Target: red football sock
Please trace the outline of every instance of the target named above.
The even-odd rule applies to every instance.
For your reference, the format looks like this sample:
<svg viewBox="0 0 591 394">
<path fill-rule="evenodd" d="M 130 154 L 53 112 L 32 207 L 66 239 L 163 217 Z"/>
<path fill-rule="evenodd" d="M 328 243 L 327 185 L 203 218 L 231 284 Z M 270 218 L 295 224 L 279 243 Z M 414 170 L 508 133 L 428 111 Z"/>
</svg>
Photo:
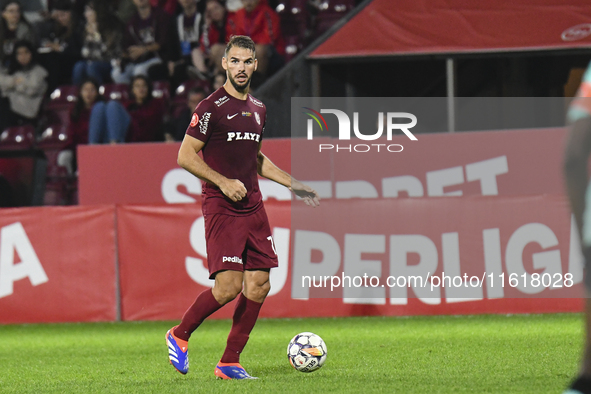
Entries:
<svg viewBox="0 0 591 394">
<path fill-rule="evenodd" d="M 175 328 L 174 333 L 175 336 L 183 340 L 188 341 L 191 335 L 207 317 L 222 307 L 213 295 L 211 289 L 209 289 L 202 292 L 191 306 L 185 313 L 180 324 Z"/>
<path fill-rule="evenodd" d="M 238 363 L 240 355 L 246 344 L 249 338 L 249 335 L 253 328 L 257 320 L 262 304 L 248 299 L 241 293 L 236 305 L 236 308 L 233 317 L 233 324 L 227 340 L 227 346 L 223 355 L 220 361 L 223 363 Z"/>
</svg>

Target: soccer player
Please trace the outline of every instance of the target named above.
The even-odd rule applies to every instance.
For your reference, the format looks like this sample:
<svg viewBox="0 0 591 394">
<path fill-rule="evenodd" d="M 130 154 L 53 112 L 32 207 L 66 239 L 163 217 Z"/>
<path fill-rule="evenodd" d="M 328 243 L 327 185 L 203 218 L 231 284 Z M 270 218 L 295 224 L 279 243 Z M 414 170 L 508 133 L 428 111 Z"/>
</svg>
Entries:
<svg viewBox="0 0 591 394">
<path fill-rule="evenodd" d="M 591 302 L 589 298 L 591 291 L 591 191 L 587 169 L 589 156 L 591 149 L 591 63 L 584 76 L 576 98 L 572 102 L 568 113 L 568 117 L 570 125 L 565 154 L 564 169 L 567 191 L 571 206 L 581 238 L 581 245 L 585 262 L 585 276 L 584 280 L 586 296 L 586 343 L 581 368 L 578 377 L 564 394 L 591 394 Z"/>
<path fill-rule="evenodd" d="M 317 207 L 320 199 L 314 190 L 296 180 L 273 164 L 260 150 L 266 119 L 266 109 L 264 104 L 249 94 L 250 80 L 257 66 L 254 42 L 247 36 L 233 36 L 227 45 L 221 64 L 227 75 L 226 83 L 198 105 L 194 112 L 178 154 L 178 164 L 205 182 L 202 207 L 204 216 L 210 279 L 215 280 L 213 288 L 202 292 L 183 317 L 181 323 L 168 331 L 166 335 L 170 362 L 182 374 L 188 373 L 188 341 L 191 335 L 207 317 L 239 295 L 225 351 L 215 369 L 215 376 L 224 379 L 253 379 L 239 363 L 239 357 L 255 324 L 262 304 L 270 289 L 269 271 L 278 264 L 270 229 L 258 184 L 257 173 L 287 187 L 311 206 Z M 203 158 L 197 155 L 201 151 Z"/>
</svg>

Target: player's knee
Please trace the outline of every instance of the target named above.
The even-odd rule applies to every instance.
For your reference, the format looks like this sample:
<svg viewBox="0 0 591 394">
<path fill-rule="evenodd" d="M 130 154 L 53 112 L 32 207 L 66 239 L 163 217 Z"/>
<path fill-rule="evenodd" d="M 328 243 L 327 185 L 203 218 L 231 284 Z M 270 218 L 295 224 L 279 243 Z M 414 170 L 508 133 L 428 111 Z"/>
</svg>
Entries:
<svg viewBox="0 0 591 394">
<path fill-rule="evenodd" d="M 213 292 L 214 296 L 219 303 L 221 304 L 225 304 L 233 300 L 237 297 L 241 290 L 241 289 L 233 287 L 227 287 L 222 289 L 218 289 L 217 291 Z"/>
<path fill-rule="evenodd" d="M 242 283 L 228 282 L 223 284 L 216 284 L 212 290 L 213 294 L 216 299 L 220 304 L 224 304 L 229 302 L 233 300 L 239 295 L 242 290 Z"/>
<path fill-rule="evenodd" d="M 248 298 L 257 302 L 263 302 L 270 290 L 270 281 L 265 281 L 267 282 L 257 284 L 248 288 L 248 294 L 246 294 L 247 298 Z"/>
<path fill-rule="evenodd" d="M 267 281 L 257 287 L 258 291 L 260 296 L 265 297 L 269 293 L 271 286 L 270 288 L 270 283 L 271 282 Z"/>
</svg>

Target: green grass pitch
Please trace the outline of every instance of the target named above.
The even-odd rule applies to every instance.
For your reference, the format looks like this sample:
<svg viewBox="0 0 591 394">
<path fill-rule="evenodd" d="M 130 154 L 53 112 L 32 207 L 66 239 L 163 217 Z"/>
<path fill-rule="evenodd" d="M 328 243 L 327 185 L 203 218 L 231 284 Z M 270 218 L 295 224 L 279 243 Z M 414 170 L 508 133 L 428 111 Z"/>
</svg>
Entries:
<svg viewBox="0 0 591 394">
<path fill-rule="evenodd" d="M 240 361 L 248 371 L 261 379 L 254 381 L 223 381 L 214 379 L 213 370 L 223 350 L 230 324 L 228 320 L 206 321 L 190 340 L 190 372 L 183 377 L 168 362 L 164 337 L 172 322 L 145 322 L 0 326 L 0 393 L 245 393 L 321 393 L 325 392 L 442 393 L 470 392 L 479 393 L 560 393 L 576 373 L 583 343 L 582 314 L 549 314 L 539 315 L 385 318 L 379 317 L 259 320 Z M 301 331 L 313 331 L 327 342 L 328 360 L 322 369 L 308 374 L 295 371 L 286 360 L 286 348 L 290 338 Z"/>
</svg>

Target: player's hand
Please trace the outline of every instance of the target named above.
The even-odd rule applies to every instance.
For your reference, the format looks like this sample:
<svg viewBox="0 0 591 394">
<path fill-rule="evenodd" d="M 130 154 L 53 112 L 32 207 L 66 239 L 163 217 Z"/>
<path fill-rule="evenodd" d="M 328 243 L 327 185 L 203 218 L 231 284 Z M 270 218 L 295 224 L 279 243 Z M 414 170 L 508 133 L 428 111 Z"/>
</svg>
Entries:
<svg viewBox="0 0 591 394">
<path fill-rule="evenodd" d="M 235 202 L 239 201 L 247 195 L 247 191 L 244 185 L 240 180 L 234 179 L 228 179 L 219 185 L 220 190 L 230 199 Z"/>
<path fill-rule="evenodd" d="M 320 198 L 315 190 L 308 186 L 292 178 L 292 184 L 289 189 L 297 196 L 303 199 L 306 204 L 315 208 L 320 205 Z"/>
</svg>

